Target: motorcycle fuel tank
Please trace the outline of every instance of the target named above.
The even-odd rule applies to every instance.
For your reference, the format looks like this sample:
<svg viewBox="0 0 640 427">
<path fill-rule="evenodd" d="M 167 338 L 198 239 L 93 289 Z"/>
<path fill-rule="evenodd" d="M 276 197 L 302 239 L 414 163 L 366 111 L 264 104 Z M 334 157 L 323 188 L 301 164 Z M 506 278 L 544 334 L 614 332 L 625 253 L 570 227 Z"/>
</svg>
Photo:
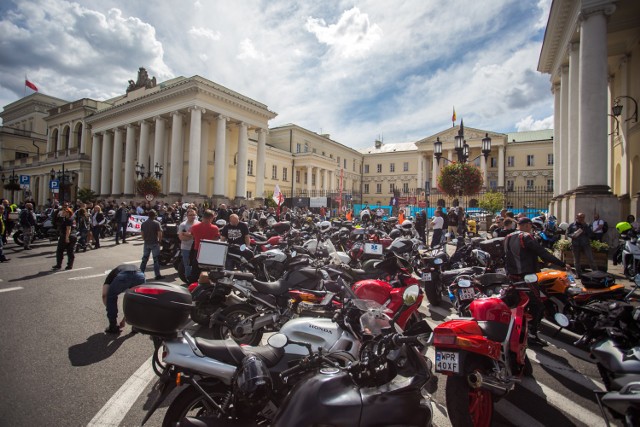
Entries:
<svg viewBox="0 0 640 427">
<path fill-rule="evenodd" d="M 477 299 L 471 302 L 470 307 L 470 311 L 474 319 L 481 321 L 492 321 L 505 324 L 509 324 L 511 317 L 511 311 L 507 305 L 499 298 L 484 298 L 480 299 Z"/>
<path fill-rule="evenodd" d="M 357 296 L 361 299 L 375 301 L 382 305 L 384 305 L 390 297 L 391 290 L 393 289 L 391 285 L 385 281 L 373 279 L 363 280 L 355 283 L 352 289 Z"/>
<path fill-rule="evenodd" d="M 279 332 L 285 334 L 290 340 L 295 341 L 309 343 L 315 351 L 321 346 L 325 351 L 345 351 L 354 355 L 358 354 L 360 345 L 356 339 L 347 332 L 342 330 L 339 325 L 330 319 L 322 318 L 297 318 L 289 321 L 283 325 Z M 304 356 L 308 355 L 308 351 L 306 347 L 294 344 L 288 344 L 285 348 L 287 354 L 298 354 Z"/>
</svg>

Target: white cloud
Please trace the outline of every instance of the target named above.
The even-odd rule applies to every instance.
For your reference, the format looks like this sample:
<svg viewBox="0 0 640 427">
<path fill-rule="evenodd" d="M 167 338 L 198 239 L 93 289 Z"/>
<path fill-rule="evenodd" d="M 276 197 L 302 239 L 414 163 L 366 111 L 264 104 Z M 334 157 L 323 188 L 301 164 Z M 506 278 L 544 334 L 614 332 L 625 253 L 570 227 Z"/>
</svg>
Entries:
<svg viewBox="0 0 640 427">
<path fill-rule="evenodd" d="M 375 24 L 371 25 L 369 21 L 369 16 L 365 13 L 361 13 L 359 7 L 355 7 L 344 12 L 336 24 L 327 25 L 323 19 L 308 17 L 306 24 L 306 29 L 317 37 L 318 41 L 332 47 L 338 55 L 347 58 L 364 55 L 377 42 L 382 38 L 383 32 L 381 28 Z"/>
<path fill-rule="evenodd" d="M 242 59 L 265 60 L 265 55 L 260 51 L 256 48 L 251 40 L 247 38 L 243 40 L 240 44 L 239 49 L 240 47 L 240 52 L 238 55 L 238 59 Z"/>
<path fill-rule="evenodd" d="M 213 41 L 217 41 L 221 39 L 221 33 L 218 31 L 214 31 L 210 29 L 206 28 L 201 28 L 191 27 L 188 33 L 193 36 L 198 37 L 202 37 Z"/>
<path fill-rule="evenodd" d="M 553 129 L 554 119 L 553 115 L 547 117 L 540 120 L 534 120 L 532 116 L 530 115 L 523 118 L 518 122 L 516 124 L 516 128 L 518 132 L 525 131 L 533 131 L 538 130 Z"/>
</svg>

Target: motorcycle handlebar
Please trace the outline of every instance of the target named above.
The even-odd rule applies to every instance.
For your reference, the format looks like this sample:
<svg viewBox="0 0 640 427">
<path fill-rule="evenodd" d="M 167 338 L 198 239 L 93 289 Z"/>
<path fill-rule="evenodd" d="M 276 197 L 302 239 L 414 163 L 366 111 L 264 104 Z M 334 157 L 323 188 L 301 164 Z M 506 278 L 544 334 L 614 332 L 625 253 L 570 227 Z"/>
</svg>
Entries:
<svg viewBox="0 0 640 427">
<path fill-rule="evenodd" d="M 254 275 L 255 274 L 236 271 L 231 271 L 225 270 L 224 273 L 224 277 L 235 278 L 237 279 L 251 281 L 255 279 Z"/>
</svg>

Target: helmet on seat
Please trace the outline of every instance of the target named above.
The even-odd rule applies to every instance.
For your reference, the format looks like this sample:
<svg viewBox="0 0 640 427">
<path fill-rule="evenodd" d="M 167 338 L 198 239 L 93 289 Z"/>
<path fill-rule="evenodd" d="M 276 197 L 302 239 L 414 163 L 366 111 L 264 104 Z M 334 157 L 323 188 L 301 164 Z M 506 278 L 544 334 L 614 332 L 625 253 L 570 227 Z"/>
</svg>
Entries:
<svg viewBox="0 0 640 427">
<path fill-rule="evenodd" d="M 389 237 L 390 237 L 393 239 L 397 238 L 402 236 L 402 233 L 400 229 L 396 228 L 395 228 L 389 233 Z"/>
<path fill-rule="evenodd" d="M 412 221 L 411 221 L 407 219 L 402 222 L 401 226 L 404 230 L 408 230 L 412 229 L 413 225 Z"/>
<path fill-rule="evenodd" d="M 544 225 L 544 220 L 539 217 L 536 217 L 532 219 L 533 226 L 539 229 L 542 229 Z"/>
<path fill-rule="evenodd" d="M 321 232 L 328 232 L 331 228 L 331 223 L 328 221 L 323 221 L 319 223 L 318 227 Z"/>
</svg>

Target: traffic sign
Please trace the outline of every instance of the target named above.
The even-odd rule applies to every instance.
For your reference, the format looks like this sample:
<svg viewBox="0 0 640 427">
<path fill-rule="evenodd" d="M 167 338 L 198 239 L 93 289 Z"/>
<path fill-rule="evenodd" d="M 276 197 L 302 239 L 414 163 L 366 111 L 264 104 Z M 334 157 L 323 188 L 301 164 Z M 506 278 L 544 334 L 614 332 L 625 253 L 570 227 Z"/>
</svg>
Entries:
<svg viewBox="0 0 640 427">
<path fill-rule="evenodd" d="M 20 175 L 19 178 L 19 182 L 20 188 L 24 190 L 28 190 L 30 187 L 30 176 L 28 175 Z"/>
<path fill-rule="evenodd" d="M 49 184 L 49 188 L 53 190 L 59 189 L 59 181 L 57 180 L 51 180 Z"/>
</svg>

